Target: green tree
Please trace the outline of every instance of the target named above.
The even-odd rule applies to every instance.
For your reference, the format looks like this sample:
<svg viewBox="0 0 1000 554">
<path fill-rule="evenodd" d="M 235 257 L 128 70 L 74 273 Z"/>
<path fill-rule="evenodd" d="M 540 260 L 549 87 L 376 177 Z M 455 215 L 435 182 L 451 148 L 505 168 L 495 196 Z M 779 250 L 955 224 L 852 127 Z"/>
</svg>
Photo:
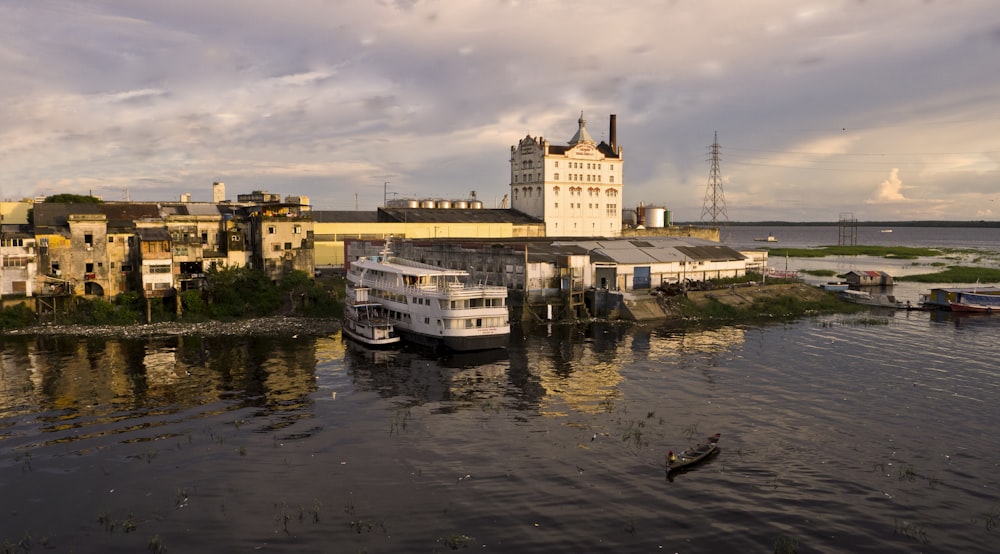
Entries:
<svg viewBox="0 0 1000 554">
<path fill-rule="evenodd" d="M 45 198 L 45 202 L 50 203 L 76 203 L 74 204 L 84 203 L 99 204 L 104 202 L 100 199 L 89 195 L 82 195 L 66 193 L 59 194 L 53 195 Z"/>
</svg>

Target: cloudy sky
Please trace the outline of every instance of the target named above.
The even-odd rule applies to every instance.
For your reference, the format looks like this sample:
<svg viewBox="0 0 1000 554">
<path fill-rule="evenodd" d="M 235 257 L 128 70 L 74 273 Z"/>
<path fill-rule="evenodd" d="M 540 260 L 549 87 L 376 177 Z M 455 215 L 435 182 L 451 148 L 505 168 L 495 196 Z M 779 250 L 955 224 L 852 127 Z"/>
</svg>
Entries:
<svg viewBox="0 0 1000 554">
<path fill-rule="evenodd" d="M 491 208 L 509 191 L 509 148 L 528 133 L 564 145 L 574 134 L 581 111 L 595 140 L 607 139 L 608 114 L 617 114 L 619 143 L 625 151 L 625 205 L 654 204 L 670 208 L 676 221 L 701 220 L 710 176 L 709 147 L 718 132 L 724 204 L 729 221 L 834 221 L 844 212 L 863 220 L 942 219 L 997 219 L 1000 209 L 1000 8 L 994 0 L 631 0 L 627 2 L 543 0 L 173 0 L 165 3 L 128 0 L 0 0 L 0 199 L 13 199 L 64 192 L 93 193 L 109 200 L 173 200 L 188 191 L 194 200 L 210 201 L 212 181 L 225 181 L 229 198 L 253 190 L 306 195 L 318 209 L 374 209 L 387 197 L 466 198 L 472 191 Z"/>
</svg>

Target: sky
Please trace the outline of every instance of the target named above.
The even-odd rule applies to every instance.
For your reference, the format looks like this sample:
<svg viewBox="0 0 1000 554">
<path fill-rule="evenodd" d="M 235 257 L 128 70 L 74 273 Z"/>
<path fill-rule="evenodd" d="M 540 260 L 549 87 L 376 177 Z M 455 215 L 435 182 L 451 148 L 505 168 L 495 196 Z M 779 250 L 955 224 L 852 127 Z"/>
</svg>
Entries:
<svg viewBox="0 0 1000 554">
<path fill-rule="evenodd" d="M 667 208 L 675 221 L 703 221 L 710 210 L 726 221 L 836 221 L 845 214 L 860 220 L 997 220 L 1000 207 L 1000 8 L 994 0 L 631 0 L 627 2 L 580 0 L 173 0 L 165 3 L 124 0 L 0 0 L 0 199 L 10 200 L 61 193 L 95 194 L 107 200 L 176 200 L 185 192 L 195 201 L 211 201 L 213 181 L 225 181 L 228 199 L 255 190 L 308 197 L 316 210 L 372 210 L 393 198 L 477 199 L 494 208 L 509 191 L 509 148 L 528 135 L 566 145 L 582 112 L 594 140 L 608 140 L 609 114 L 617 114 L 617 141 L 624 151 L 623 207 L 645 203 Z M 718 186 L 711 179 L 710 148 L 717 135 L 720 148 Z"/>
</svg>

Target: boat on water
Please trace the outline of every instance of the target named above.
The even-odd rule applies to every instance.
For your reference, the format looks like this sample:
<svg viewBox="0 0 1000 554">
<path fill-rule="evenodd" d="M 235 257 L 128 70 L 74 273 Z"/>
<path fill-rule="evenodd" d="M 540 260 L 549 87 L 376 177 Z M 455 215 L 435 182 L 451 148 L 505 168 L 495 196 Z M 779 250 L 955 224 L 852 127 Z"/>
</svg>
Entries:
<svg viewBox="0 0 1000 554">
<path fill-rule="evenodd" d="M 829 282 L 817 285 L 819 289 L 835 292 L 839 292 L 849 290 L 849 283 L 843 282 Z"/>
<path fill-rule="evenodd" d="M 394 324 L 387 316 L 381 304 L 371 301 L 371 289 L 363 286 L 352 286 L 348 284 L 346 291 L 346 297 L 342 327 L 343 335 L 366 346 L 380 348 L 392 347 L 400 342 L 400 336 L 396 333 Z"/>
<path fill-rule="evenodd" d="M 893 229 L 883 229 L 879 231 L 882 233 L 892 233 L 893 231 Z"/>
<path fill-rule="evenodd" d="M 992 294 L 980 294 L 973 292 L 958 292 L 954 301 L 950 302 L 951 311 L 956 312 L 991 313 L 995 311 L 1000 313 L 1000 295 Z"/>
<path fill-rule="evenodd" d="M 778 242 L 778 240 L 773 234 L 769 233 L 766 237 L 758 237 L 754 238 L 754 241 L 761 242 Z"/>
<path fill-rule="evenodd" d="M 673 472 L 699 463 L 705 460 L 718 451 L 718 442 L 721 436 L 720 433 L 708 438 L 702 443 L 688 448 L 676 455 L 671 451 L 668 452 L 667 461 L 667 467 L 668 471 Z"/>
<path fill-rule="evenodd" d="M 381 305 L 387 318 L 404 341 L 428 347 L 460 352 L 504 348 L 508 345 L 510 329 L 506 287 L 469 283 L 467 270 L 447 269 L 393 256 L 387 243 L 381 255 L 364 257 L 350 262 L 347 274 L 348 286 L 355 289 L 368 287 L 371 300 Z"/>
<path fill-rule="evenodd" d="M 902 302 L 897 300 L 894 295 L 880 294 L 873 294 L 866 291 L 848 290 L 843 290 L 838 292 L 838 296 L 842 299 L 849 302 L 876 307 L 892 308 L 897 309 L 907 309 L 911 308 L 910 302 Z"/>
</svg>

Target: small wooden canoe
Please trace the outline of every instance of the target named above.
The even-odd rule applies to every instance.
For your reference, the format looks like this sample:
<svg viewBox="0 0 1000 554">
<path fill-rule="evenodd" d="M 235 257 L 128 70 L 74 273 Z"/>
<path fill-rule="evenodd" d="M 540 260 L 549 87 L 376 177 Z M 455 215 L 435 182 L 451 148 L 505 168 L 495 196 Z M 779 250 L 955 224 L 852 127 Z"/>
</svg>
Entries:
<svg viewBox="0 0 1000 554">
<path fill-rule="evenodd" d="M 718 450 L 718 442 L 720 435 L 716 434 L 697 446 L 690 447 L 679 454 L 675 456 L 671 450 L 667 458 L 667 467 L 669 471 L 673 471 L 697 464 L 705 460 Z"/>
</svg>

